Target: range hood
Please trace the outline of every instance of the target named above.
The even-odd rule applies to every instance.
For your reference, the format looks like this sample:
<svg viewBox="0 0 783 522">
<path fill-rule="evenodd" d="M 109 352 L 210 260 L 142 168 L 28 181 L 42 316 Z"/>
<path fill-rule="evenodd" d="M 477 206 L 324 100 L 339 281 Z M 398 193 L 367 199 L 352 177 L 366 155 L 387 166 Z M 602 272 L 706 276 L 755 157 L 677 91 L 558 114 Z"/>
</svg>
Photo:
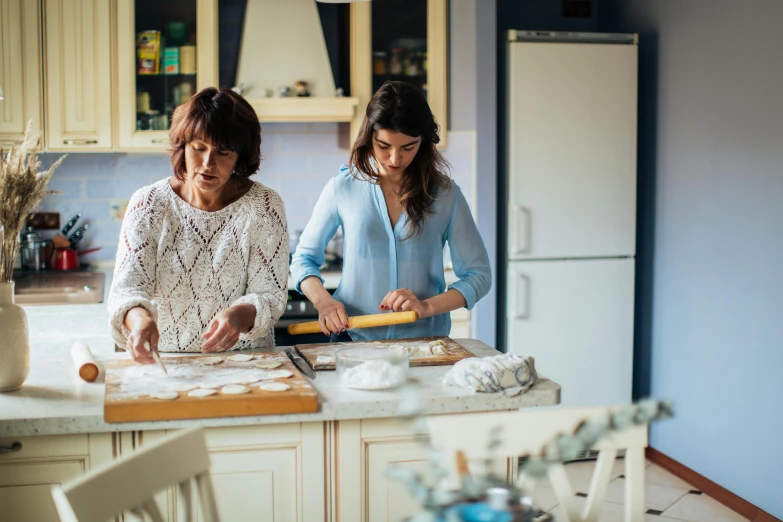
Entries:
<svg viewBox="0 0 783 522">
<path fill-rule="evenodd" d="M 350 121 L 353 117 L 358 100 L 354 98 L 336 97 L 335 85 L 317 6 L 315 0 L 247 0 L 243 32 L 237 69 L 236 84 L 243 86 L 243 95 L 253 106 L 262 121 Z M 301 80 L 308 82 L 309 97 L 297 97 L 293 91 L 295 83 Z M 279 97 L 279 88 L 289 86 L 293 92 L 287 97 Z"/>
</svg>

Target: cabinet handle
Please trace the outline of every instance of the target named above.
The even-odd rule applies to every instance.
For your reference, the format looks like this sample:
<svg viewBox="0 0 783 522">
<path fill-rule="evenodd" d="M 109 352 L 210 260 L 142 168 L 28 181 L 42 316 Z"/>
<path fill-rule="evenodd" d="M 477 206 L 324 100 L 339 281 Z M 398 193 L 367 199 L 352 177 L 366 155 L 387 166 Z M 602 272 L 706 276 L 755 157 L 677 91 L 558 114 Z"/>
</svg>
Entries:
<svg viewBox="0 0 783 522">
<path fill-rule="evenodd" d="M 529 277 L 513 270 L 513 277 L 514 283 L 511 298 L 513 300 L 509 309 L 513 311 L 512 319 L 529 319 L 530 309 L 530 281 Z"/>
<path fill-rule="evenodd" d="M 153 144 L 164 144 L 168 141 L 165 139 L 152 139 L 151 142 Z"/>
<path fill-rule="evenodd" d="M 98 140 L 92 140 L 77 139 L 73 140 L 64 140 L 64 144 L 67 145 L 94 145 L 98 144 Z"/>
<path fill-rule="evenodd" d="M 15 442 L 9 447 L 0 446 L 0 454 L 11 453 L 21 451 L 22 447 L 22 443 L 17 441 L 18 442 Z"/>
<path fill-rule="evenodd" d="M 512 250 L 512 254 L 523 254 L 530 253 L 530 242 L 531 218 L 531 214 L 528 209 L 517 204 L 512 204 L 512 215 L 511 222 L 513 243 Z"/>
</svg>

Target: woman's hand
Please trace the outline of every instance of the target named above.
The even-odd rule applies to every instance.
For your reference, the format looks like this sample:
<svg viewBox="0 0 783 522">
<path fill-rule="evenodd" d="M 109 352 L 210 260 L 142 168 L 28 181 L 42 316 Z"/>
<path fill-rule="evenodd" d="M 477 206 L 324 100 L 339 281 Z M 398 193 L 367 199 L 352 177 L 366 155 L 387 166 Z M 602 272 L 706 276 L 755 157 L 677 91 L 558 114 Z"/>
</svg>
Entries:
<svg viewBox="0 0 783 522">
<path fill-rule="evenodd" d="M 236 309 L 231 307 L 222 311 L 215 315 L 208 325 L 206 330 L 201 337 L 207 340 L 201 346 L 201 353 L 223 352 L 231 348 L 238 342 L 240 334 L 243 332 L 242 323 L 240 312 Z"/>
<path fill-rule="evenodd" d="M 156 324 L 144 309 L 144 314 L 133 319 L 129 335 L 127 339 L 126 349 L 130 354 L 134 361 L 143 364 L 154 364 L 154 360 L 152 357 L 151 350 L 158 350 L 159 333 Z"/>
<path fill-rule="evenodd" d="M 418 313 L 419 318 L 424 318 L 429 317 L 434 314 L 429 304 L 427 301 L 422 301 L 410 290 L 403 288 L 391 291 L 386 295 L 379 306 L 379 310 L 388 311 L 414 311 Z"/>
<path fill-rule="evenodd" d="M 338 334 L 343 332 L 349 327 L 348 318 L 344 305 L 327 294 L 328 295 L 314 304 L 319 313 L 318 319 L 322 332 L 328 337 L 331 331 Z"/>
</svg>

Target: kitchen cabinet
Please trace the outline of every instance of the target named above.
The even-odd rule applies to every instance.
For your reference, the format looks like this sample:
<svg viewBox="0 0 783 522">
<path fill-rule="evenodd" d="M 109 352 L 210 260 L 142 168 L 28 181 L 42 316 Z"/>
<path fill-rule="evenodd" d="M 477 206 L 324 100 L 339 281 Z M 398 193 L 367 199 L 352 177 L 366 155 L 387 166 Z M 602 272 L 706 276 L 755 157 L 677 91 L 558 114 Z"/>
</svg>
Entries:
<svg viewBox="0 0 783 522">
<path fill-rule="evenodd" d="M 450 314 L 451 324 L 452 322 L 451 329 L 449 336 L 453 339 L 470 338 L 471 328 L 471 312 L 465 308 L 461 308 L 451 312 Z"/>
<path fill-rule="evenodd" d="M 6 149 L 21 142 L 28 121 L 32 121 L 31 132 L 40 137 L 43 126 L 42 113 L 40 3 L 34 0 L 0 0 L 0 65 L 0 84 L 4 97 L 0 102 L 0 147 Z"/>
<path fill-rule="evenodd" d="M 0 453 L 0 503 L 3 520 L 34 520 L 38 522 L 55 522 L 59 520 L 51 495 L 51 486 L 72 478 L 89 470 L 106 464 L 114 458 L 113 434 L 80 434 L 78 435 L 65 435 L 0 438 L 0 448 L 20 448 L 15 451 Z"/>
<path fill-rule="evenodd" d="M 163 151 L 168 144 L 168 131 L 174 109 L 200 89 L 217 84 L 217 0 L 188 0 L 162 3 L 155 0 L 117 0 L 117 110 L 118 149 L 122 151 Z"/>
<path fill-rule="evenodd" d="M 211 475 L 221 519 L 241 522 L 258 520 L 312 522 L 324 520 L 326 511 L 326 460 L 323 422 L 211 428 L 205 431 L 211 459 Z M 156 497 L 168 521 L 180 520 L 185 511 L 179 509 L 176 488 L 172 488 Z M 136 440 L 139 447 L 165 436 L 165 431 L 137 432 Z"/>
<path fill-rule="evenodd" d="M 356 137 L 365 113 L 364 109 L 376 90 L 387 80 L 405 81 L 419 88 L 427 97 L 431 109 L 441 129 L 441 148 L 446 146 L 446 131 L 448 127 L 448 88 L 447 81 L 448 5 L 447 0 L 388 0 L 384 2 L 361 2 L 351 4 L 350 34 L 351 38 L 351 95 L 358 98 L 358 109 L 351 127 L 351 136 Z"/>
<path fill-rule="evenodd" d="M 424 443 L 427 433 L 409 421 L 388 418 L 344 421 L 333 422 L 329 428 L 332 449 L 334 500 L 331 513 L 332 519 L 344 522 L 373 522 L 402 520 L 420 512 L 421 504 L 409 494 L 406 486 L 401 482 L 387 477 L 386 473 L 390 466 L 403 466 L 419 473 L 424 477 L 428 477 L 428 448 Z M 508 459 L 506 467 L 506 479 L 510 481 L 517 474 L 517 466 L 513 459 Z M 471 470 L 481 462 L 470 462 Z"/>
<path fill-rule="evenodd" d="M 113 151 L 112 63 L 113 21 L 112 3 L 104 0 L 44 0 L 45 98 L 45 146 L 48 151 Z"/>
</svg>

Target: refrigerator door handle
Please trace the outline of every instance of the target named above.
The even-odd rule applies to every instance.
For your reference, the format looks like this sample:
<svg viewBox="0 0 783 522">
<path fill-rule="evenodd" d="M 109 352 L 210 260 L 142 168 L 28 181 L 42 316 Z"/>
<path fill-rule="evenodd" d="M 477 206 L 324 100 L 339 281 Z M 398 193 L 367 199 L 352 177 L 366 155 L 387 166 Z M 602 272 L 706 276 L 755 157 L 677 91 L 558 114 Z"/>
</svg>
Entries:
<svg viewBox="0 0 783 522">
<path fill-rule="evenodd" d="M 509 308 L 512 312 L 512 319 L 529 319 L 530 309 L 530 277 L 513 270 L 513 281 L 512 302 Z"/>
<path fill-rule="evenodd" d="M 511 207 L 512 214 L 511 219 L 511 236 L 512 240 L 511 251 L 511 255 L 530 254 L 530 244 L 531 214 L 529 209 L 517 204 L 512 204 Z"/>
</svg>

